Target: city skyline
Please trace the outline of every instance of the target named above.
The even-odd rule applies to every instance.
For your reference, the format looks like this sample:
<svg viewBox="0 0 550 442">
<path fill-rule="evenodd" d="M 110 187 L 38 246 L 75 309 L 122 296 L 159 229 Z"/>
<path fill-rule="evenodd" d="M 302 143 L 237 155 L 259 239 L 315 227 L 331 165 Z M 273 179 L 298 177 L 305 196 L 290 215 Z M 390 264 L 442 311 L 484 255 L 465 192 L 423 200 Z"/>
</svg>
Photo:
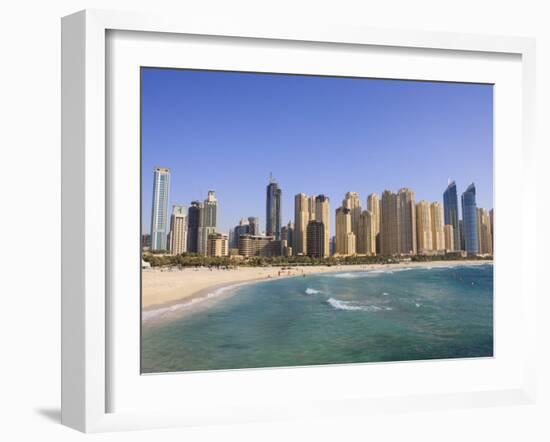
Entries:
<svg viewBox="0 0 550 442">
<path fill-rule="evenodd" d="M 209 190 L 207 198 L 203 202 L 195 201 L 188 207 L 174 204 L 170 220 L 170 229 L 163 232 L 159 230 L 156 218 L 168 219 L 168 210 L 159 210 L 158 193 L 159 181 L 164 178 L 164 195 L 169 194 L 170 168 L 154 168 L 152 211 L 150 242 L 152 250 L 166 250 L 173 254 L 192 252 L 206 256 L 211 253 L 236 254 L 243 256 L 258 253 L 264 256 L 287 256 L 306 255 L 321 258 L 329 257 L 333 253 L 340 256 L 363 255 L 424 255 L 443 254 L 464 251 L 470 256 L 493 254 L 493 210 L 477 206 L 475 184 L 471 183 L 461 196 L 463 219 L 459 220 L 459 242 L 454 241 L 454 229 L 451 212 L 459 212 L 450 196 L 456 193 L 455 181 L 449 183 L 443 194 L 443 205 L 438 201 L 417 200 L 411 188 L 401 188 L 396 193 L 385 189 L 380 199 L 376 193 L 368 194 L 366 210 L 362 208 L 360 195 L 356 192 L 347 192 L 341 204 L 335 211 L 334 252 L 330 252 L 332 240 L 330 234 L 330 199 L 325 195 L 307 195 L 300 193 L 295 195 L 294 212 L 296 218 L 285 226 L 280 225 L 280 204 L 281 188 L 271 175 L 266 190 L 266 231 L 261 233 L 257 217 L 242 218 L 227 234 L 220 232 L 217 225 L 218 213 L 218 201 L 213 190 Z M 162 238 L 154 240 L 161 233 Z"/>
<path fill-rule="evenodd" d="M 358 192 L 362 209 L 366 211 L 368 195 L 408 187 L 414 190 L 416 202 L 423 200 L 442 202 L 448 177 L 456 180 L 459 197 L 471 182 L 476 182 L 478 207 L 492 209 L 492 90 L 491 86 L 421 82 L 297 76 L 144 69 L 142 76 L 143 94 L 142 231 L 150 232 L 152 187 L 151 169 L 156 166 L 168 167 L 172 171 L 169 207 L 205 200 L 208 190 L 214 190 L 220 203 L 218 231 L 227 234 L 243 218 L 258 217 L 261 231 L 266 231 L 266 192 L 270 171 L 281 190 L 281 227 L 294 220 L 294 199 L 296 194 L 326 195 L 330 202 L 330 237 L 335 234 L 335 210 L 348 192 Z M 235 116 L 226 109 L 232 96 L 245 91 L 244 102 L 233 104 L 245 127 L 236 127 Z M 400 127 L 398 132 L 387 122 L 383 125 L 375 110 L 387 115 L 387 104 L 400 110 L 390 110 L 392 125 Z M 332 109 L 318 110 L 319 100 L 315 93 L 325 95 L 324 101 L 342 110 L 337 116 Z M 278 110 L 254 112 L 261 106 Z M 271 131 L 267 116 L 274 119 Z M 293 136 L 280 131 L 283 125 Z M 206 131 L 206 119 L 210 122 L 210 131 Z M 187 122 L 191 107 L 195 112 Z M 302 116 L 306 109 L 312 115 Z M 443 102 L 445 118 L 441 117 Z M 259 142 L 260 130 L 264 138 Z"/>
</svg>

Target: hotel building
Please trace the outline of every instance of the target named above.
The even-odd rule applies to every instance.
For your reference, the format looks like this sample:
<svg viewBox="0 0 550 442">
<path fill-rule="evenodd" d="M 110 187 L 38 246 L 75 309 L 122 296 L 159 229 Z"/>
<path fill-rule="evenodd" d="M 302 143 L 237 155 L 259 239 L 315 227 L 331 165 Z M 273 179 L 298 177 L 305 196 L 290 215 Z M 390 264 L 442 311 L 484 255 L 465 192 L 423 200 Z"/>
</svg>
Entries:
<svg viewBox="0 0 550 442">
<path fill-rule="evenodd" d="M 239 255 L 246 257 L 257 256 L 271 257 L 278 256 L 289 253 L 286 241 L 276 240 L 273 236 L 253 235 L 241 235 L 239 242 Z"/>
<path fill-rule="evenodd" d="M 168 209 L 170 182 L 170 170 L 167 168 L 155 167 L 153 171 L 154 172 L 153 183 L 153 193 L 151 219 L 151 250 L 155 251 L 160 250 L 167 250 Z"/>
<path fill-rule="evenodd" d="M 462 195 L 463 232 L 464 236 L 465 251 L 470 255 L 475 255 L 479 253 L 478 218 L 476 200 L 476 189 L 473 182 Z"/>
<path fill-rule="evenodd" d="M 278 240 L 280 239 L 281 219 L 281 200 L 282 192 L 277 182 L 271 177 L 266 190 L 266 236 L 274 236 Z"/>
<path fill-rule="evenodd" d="M 212 233 L 208 235 L 207 246 L 207 255 L 211 257 L 221 257 L 229 255 L 228 236 L 224 234 L 220 233 Z"/>
<path fill-rule="evenodd" d="M 458 201 L 456 183 L 452 180 L 448 185 L 443 195 L 444 211 L 444 224 L 453 226 L 453 243 L 456 251 L 460 248 L 460 239 Z"/>
<path fill-rule="evenodd" d="M 187 237 L 188 233 L 187 222 L 187 208 L 182 205 L 174 205 L 172 209 L 170 228 L 170 237 L 169 250 L 172 255 L 178 255 L 187 252 Z"/>
</svg>

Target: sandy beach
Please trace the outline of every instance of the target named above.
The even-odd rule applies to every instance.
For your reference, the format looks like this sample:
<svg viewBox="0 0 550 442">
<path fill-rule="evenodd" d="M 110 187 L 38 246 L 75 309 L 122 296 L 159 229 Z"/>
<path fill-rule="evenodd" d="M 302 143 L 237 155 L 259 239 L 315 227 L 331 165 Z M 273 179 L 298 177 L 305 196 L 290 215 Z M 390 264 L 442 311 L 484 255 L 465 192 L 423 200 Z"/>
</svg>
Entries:
<svg viewBox="0 0 550 442">
<path fill-rule="evenodd" d="M 236 284 L 264 280 L 294 277 L 305 275 L 334 272 L 369 270 L 374 270 L 384 268 L 421 267 L 446 267 L 452 265 L 481 265 L 491 261 L 462 261 L 404 262 L 393 264 L 384 264 L 324 266 L 297 266 L 285 271 L 280 267 L 239 267 L 227 270 L 202 268 L 166 269 L 153 268 L 142 270 L 142 306 L 144 311 L 150 310 L 202 295 L 221 287 Z"/>
</svg>

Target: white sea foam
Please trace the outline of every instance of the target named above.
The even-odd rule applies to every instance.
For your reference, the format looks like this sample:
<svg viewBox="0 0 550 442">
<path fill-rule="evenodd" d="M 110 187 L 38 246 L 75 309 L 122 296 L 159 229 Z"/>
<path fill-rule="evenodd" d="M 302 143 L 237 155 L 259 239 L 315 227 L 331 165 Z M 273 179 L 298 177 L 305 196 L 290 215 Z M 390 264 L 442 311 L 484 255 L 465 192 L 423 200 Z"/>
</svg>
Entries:
<svg viewBox="0 0 550 442">
<path fill-rule="evenodd" d="M 201 297 L 192 298 L 187 301 L 152 310 L 147 310 L 142 312 L 142 322 L 147 322 L 162 317 L 166 315 L 175 313 L 179 311 L 184 310 L 206 301 L 220 296 L 235 288 L 248 284 L 248 282 L 244 282 L 221 287 Z"/>
<path fill-rule="evenodd" d="M 307 288 L 305 291 L 305 293 L 309 295 L 316 294 L 320 293 L 321 292 L 312 288 Z"/>
<path fill-rule="evenodd" d="M 329 298 L 326 302 L 334 308 L 338 310 L 357 311 L 362 311 L 373 312 L 383 310 L 391 310 L 391 307 L 384 308 L 374 305 L 358 305 L 352 301 L 346 301 L 340 300 L 333 298 Z"/>
<path fill-rule="evenodd" d="M 341 278 L 350 279 L 366 277 L 367 276 L 367 272 L 359 271 L 355 272 L 339 273 L 337 273 L 332 276 L 336 278 Z"/>
<path fill-rule="evenodd" d="M 385 292 L 383 292 L 382 295 L 385 296 L 389 296 L 389 293 Z"/>
<path fill-rule="evenodd" d="M 341 273 L 336 273 L 331 276 L 338 278 L 347 279 L 368 278 L 375 277 L 379 276 L 384 273 L 391 273 L 391 271 L 385 270 L 374 270 L 370 271 L 357 271 Z"/>
<path fill-rule="evenodd" d="M 390 271 L 392 272 L 399 272 L 404 271 L 413 270 L 413 267 L 404 267 L 400 268 L 395 268 Z"/>
<path fill-rule="evenodd" d="M 418 303 L 415 303 L 415 306 L 418 308 L 422 305 Z"/>
</svg>

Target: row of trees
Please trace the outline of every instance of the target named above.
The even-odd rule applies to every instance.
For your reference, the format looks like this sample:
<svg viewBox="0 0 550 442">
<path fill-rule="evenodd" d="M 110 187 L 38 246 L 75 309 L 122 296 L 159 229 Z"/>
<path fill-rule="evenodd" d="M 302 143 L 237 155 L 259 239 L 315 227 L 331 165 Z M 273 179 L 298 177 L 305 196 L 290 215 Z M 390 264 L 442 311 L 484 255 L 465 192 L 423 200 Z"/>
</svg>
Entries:
<svg viewBox="0 0 550 442">
<path fill-rule="evenodd" d="M 404 260 L 404 258 L 376 255 L 372 256 L 358 255 L 337 257 L 333 256 L 324 258 L 315 258 L 307 256 L 293 256 L 287 257 L 283 256 L 269 257 L 257 256 L 245 258 L 225 257 L 213 257 L 205 256 L 193 253 L 186 253 L 179 255 L 168 255 L 148 252 L 142 255 L 144 261 L 148 262 L 153 267 L 163 267 L 167 266 L 188 267 L 207 267 L 226 268 L 240 266 L 248 267 L 269 266 L 324 265 L 328 266 L 339 265 L 366 264 L 389 264 L 399 262 Z M 420 262 L 454 260 L 492 260 L 492 256 L 488 257 L 468 257 L 464 258 L 454 254 L 448 254 L 446 255 L 436 255 L 432 256 L 420 255 L 411 256 L 410 260 L 416 262 Z"/>
</svg>

